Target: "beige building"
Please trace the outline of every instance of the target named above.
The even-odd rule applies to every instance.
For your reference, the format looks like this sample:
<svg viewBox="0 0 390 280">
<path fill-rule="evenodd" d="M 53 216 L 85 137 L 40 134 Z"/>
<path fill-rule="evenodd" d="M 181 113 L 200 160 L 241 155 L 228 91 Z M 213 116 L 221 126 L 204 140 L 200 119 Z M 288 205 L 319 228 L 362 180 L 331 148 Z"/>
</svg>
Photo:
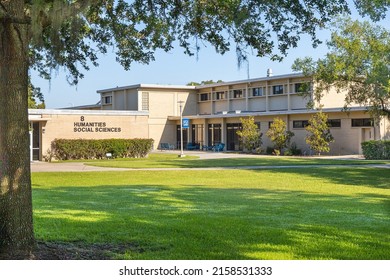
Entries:
<svg viewBox="0 0 390 280">
<path fill-rule="evenodd" d="M 122 138 L 147 138 L 148 134 L 148 113 L 135 111 L 112 111 L 90 110 L 71 110 L 63 109 L 59 110 L 41 109 L 29 109 L 30 135 L 30 146 L 31 158 L 34 160 L 42 160 L 44 155 L 46 155 L 51 148 L 51 143 L 55 138 L 70 139 L 99 139 Z"/>
<path fill-rule="evenodd" d="M 90 139 L 113 138 L 154 138 L 154 149 L 161 148 L 161 143 L 180 148 L 180 113 L 189 124 L 189 128 L 184 129 L 183 137 L 184 147 L 190 142 L 192 148 L 200 148 L 224 143 L 226 151 L 236 151 L 242 149 L 236 132 L 241 128 L 240 117 L 254 116 L 262 132 L 263 148 L 273 145 L 265 134 L 274 118 L 279 117 L 285 121 L 288 127 L 295 135 L 292 140 L 306 154 L 311 154 L 310 148 L 305 142 L 306 132 L 305 127 L 309 119 L 316 111 L 307 109 L 307 103 L 312 100 L 312 85 L 309 79 L 300 74 L 284 75 L 198 86 L 147 85 L 143 84 L 99 90 L 101 100 L 97 105 L 74 108 L 79 110 L 30 110 L 30 119 L 33 128 L 32 139 L 33 159 L 42 159 L 52 140 L 56 138 L 86 138 Z M 374 122 L 364 108 L 355 104 L 348 113 L 343 111 L 344 95 L 331 91 L 322 98 L 323 111 L 327 113 L 335 141 L 331 146 L 330 154 L 361 154 L 361 142 L 373 139 L 390 139 L 390 122 L 384 118 L 378 123 Z"/>
</svg>

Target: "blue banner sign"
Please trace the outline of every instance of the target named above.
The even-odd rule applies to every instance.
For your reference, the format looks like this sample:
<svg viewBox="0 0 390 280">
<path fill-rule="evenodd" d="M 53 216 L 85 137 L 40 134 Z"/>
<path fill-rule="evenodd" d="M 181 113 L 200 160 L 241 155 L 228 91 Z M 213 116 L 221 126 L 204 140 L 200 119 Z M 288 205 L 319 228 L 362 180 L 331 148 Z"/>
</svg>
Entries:
<svg viewBox="0 0 390 280">
<path fill-rule="evenodd" d="M 190 124 L 190 120 L 187 118 L 183 118 L 182 121 L 182 128 L 189 128 Z"/>
</svg>

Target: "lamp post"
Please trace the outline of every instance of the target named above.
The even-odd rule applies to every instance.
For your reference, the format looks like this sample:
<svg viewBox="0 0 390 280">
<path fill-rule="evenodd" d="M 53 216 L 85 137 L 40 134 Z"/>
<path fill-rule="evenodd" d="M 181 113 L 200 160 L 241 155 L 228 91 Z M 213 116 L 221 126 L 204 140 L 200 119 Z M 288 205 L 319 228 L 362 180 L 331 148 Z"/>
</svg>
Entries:
<svg viewBox="0 0 390 280">
<path fill-rule="evenodd" d="M 178 101 L 179 106 L 180 110 L 180 126 L 181 144 L 180 142 L 181 148 L 181 152 L 179 156 L 180 157 L 185 157 L 183 150 L 183 123 L 182 112 L 182 108 L 184 101 Z"/>
</svg>

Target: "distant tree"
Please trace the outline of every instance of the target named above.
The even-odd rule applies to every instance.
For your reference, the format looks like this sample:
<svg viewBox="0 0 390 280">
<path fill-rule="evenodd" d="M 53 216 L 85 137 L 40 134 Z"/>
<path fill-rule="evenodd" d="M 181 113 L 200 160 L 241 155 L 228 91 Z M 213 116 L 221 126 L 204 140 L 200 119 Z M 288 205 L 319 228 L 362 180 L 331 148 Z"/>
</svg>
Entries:
<svg viewBox="0 0 390 280">
<path fill-rule="evenodd" d="M 208 80 L 204 81 L 199 82 L 201 83 L 197 82 L 190 82 L 186 84 L 189 86 L 195 86 L 206 85 L 218 83 L 223 83 L 223 81 L 221 80 L 219 80 L 216 82 L 212 80 Z"/>
<path fill-rule="evenodd" d="M 277 117 L 273 121 L 270 127 L 266 133 L 266 134 L 274 144 L 275 153 L 278 155 L 281 154 L 283 148 L 286 148 L 289 144 L 291 139 L 294 135 L 294 133 L 290 131 L 287 131 L 287 126 L 285 122 L 281 119 Z"/>
<path fill-rule="evenodd" d="M 240 118 L 240 120 L 242 124 L 242 130 L 238 131 L 237 132 L 238 137 L 239 135 L 240 140 L 243 144 L 244 148 L 248 151 L 251 152 L 257 149 L 259 149 L 262 144 L 262 139 L 261 141 L 262 134 L 254 120 L 254 117 L 251 116 L 247 118 Z"/>
<path fill-rule="evenodd" d="M 309 57 L 298 59 L 294 62 L 293 70 L 300 71 L 313 78 L 315 85 L 314 97 L 320 103 L 324 94 L 332 88 L 334 88 L 339 92 L 346 92 L 345 109 L 354 103 L 366 106 L 374 117 L 385 116 L 390 117 L 390 34 L 389 30 L 372 24 L 368 22 L 353 21 L 348 18 L 339 20 L 335 25 L 338 29 L 332 33 L 331 41 L 327 43 L 331 51 L 327 54 L 325 58 L 315 61 Z"/>
<path fill-rule="evenodd" d="M 28 95 L 28 108 L 33 109 L 44 109 L 45 107 L 44 98 L 42 93 L 39 87 L 34 87 L 34 85 L 29 80 Z"/>
<path fill-rule="evenodd" d="M 308 122 L 309 124 L 305 129 L 311 134 L 306 136 L 306 143 L 309 144 L 311 149 L 317 152 L 318 156 L 323 152 L 329 152 L 330 150 L 329 146 L 331 142 L 334 142 L 334 138 L 331 133 L 329 128 L 328 121 L 328 116 L 320 110 L 310 118 Z"/>
</svg>

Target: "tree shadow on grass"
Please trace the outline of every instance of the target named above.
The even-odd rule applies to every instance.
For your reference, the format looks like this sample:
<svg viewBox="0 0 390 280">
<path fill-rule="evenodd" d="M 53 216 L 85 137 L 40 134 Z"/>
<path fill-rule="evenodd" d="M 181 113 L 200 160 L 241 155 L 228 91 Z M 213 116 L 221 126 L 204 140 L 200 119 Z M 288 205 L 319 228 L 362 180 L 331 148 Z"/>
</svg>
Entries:
<svg viewBox="0 0 390 280">
<path fill-rule="evenodd" d="M 202 183 L 177 188 L 161 185 L 129 185 L 111 186 L 89 186 L 85 187 L 63 186 L 52 188 L 34 187 L 34 213 L 36 237 L 47 242 L 81 242 L 87 244 L 129 244 L 122 252 L 112 252 L 111 257 L 117 259 L 374 259 L 390 259 L 390 242 L 388 237 L 389 219 L 383 207 L 383 200 L 389 199 L 386 195 L 370 194 L 349 195 L 312 193 L 300 190 L 289 190 L 260 188 L 214 188 Z M 349 185 L 355 184 L 339 175 L 337 169 L 319 173 L 301 170 L 294 171 Z M 357 171 L 356 184 L 366 185 L 363 174 Z M 375 183 L 370 183 L 375 188 L 384 188 L 384 182 L 380 179 Z M 295 170 L 276 170 L 275 177 Z"/>
</svg>

